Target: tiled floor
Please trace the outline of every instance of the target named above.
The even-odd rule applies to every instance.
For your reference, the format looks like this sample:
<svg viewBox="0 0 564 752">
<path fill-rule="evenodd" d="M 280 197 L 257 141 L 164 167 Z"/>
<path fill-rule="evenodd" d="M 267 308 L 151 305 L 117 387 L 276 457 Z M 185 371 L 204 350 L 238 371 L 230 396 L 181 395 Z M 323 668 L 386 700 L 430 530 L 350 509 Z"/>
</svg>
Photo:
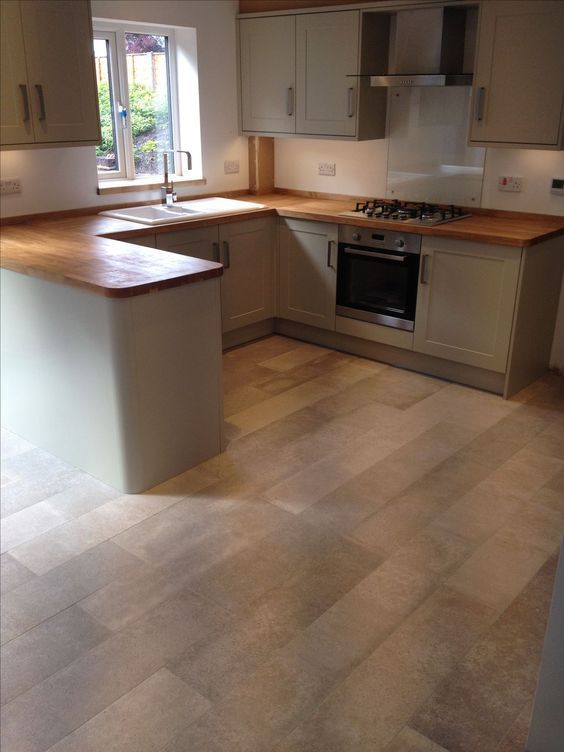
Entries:
<svg viewBox="0 0 564 752">
<path fill-rule="evenodd" d="M 550 375 L 510 401 L 453 384 L 274 336 L 225 354 L 227 452 L 142 496 L 123 496 L 9 433 L 4 434 L 2 556 L 2 751 L 14 752 L 516 752 L 524 748 L 564 514 L 564 379 Z"/>
</svg>

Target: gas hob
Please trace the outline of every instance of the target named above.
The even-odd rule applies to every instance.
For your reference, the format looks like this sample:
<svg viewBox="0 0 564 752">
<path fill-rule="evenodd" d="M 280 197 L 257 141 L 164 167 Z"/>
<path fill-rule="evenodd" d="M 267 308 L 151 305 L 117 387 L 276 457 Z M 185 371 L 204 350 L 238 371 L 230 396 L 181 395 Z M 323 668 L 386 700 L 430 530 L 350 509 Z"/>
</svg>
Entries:
<svg viewBox="0 0 564 752">
<path fill-rule="evenodd" d="M 427 226 L 432 226 L 472 216 L 463 209 L 452 205 L 447 206 L 424 203 L 401 202 L 397 200 L 391 201 L 376 199 L 374 200 L 356 202 L 356 208 L 341 213 L 341 216 L 353 217 L 357 219 L 361 218 L 393 221 L 412 225 Z"/>
</svg>

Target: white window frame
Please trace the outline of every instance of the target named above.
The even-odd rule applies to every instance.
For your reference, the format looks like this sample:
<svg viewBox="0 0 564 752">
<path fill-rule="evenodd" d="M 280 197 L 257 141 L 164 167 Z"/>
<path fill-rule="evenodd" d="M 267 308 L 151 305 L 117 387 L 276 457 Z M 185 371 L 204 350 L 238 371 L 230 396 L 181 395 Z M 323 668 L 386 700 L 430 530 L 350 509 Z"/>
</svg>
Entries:
<svg viewBox="0 0 564 752">
<path fill-rule="evenodd" d="M 158 181 L 159 175 L 147 176 L 135 175 L 135 169 L 132 133 L 128 116 L 126 128 L 122 125 L 119 107 L 123 106 L 129 115 L 129 84 L 127 76 L 127 58 L 125 46 L 125 33 L 150 34 L 168 37 L 169 100 L 171 111 L 171 140 L 173 149 L 179 149 L 178 91 L 176 69 L 176 46 L 173 28 L 142 24 L 134 22 L 115 22 L 99 21 L 93 19 L 93 38 L 108 40 L 110 57 L 108 69 L 112 79 L 111 92 L 119 170 L 105 172 L 97 171 L 98 181 L 117 180 L 146 181 L 149 177 Z M 186 166 L 186 162 L 177 156 L 174 161 L 175 171 L 170 177 L 181 177 Z"/>
</svg>

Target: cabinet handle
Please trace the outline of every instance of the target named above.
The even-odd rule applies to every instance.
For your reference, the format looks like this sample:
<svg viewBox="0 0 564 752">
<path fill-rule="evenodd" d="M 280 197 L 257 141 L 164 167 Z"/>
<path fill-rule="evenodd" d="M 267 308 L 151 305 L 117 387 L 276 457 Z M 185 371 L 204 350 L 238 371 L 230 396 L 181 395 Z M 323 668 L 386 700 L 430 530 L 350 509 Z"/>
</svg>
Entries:
<svg viewBox="0 0 564 752">
<path fill-rule="evenodd" d="M 220 250 L 219 243 L 217 242 L 212 242 L 213 257 L 215 261 L 215 262 L 220 263 Z"/>
<path fill-rule="evenodd" d="M 46 113 L 44 97 L 42 86 L 43 85 L 37 84 L 35 86 L 38 95 L 40 111 L 40 115 L 38 119 L 41 121 L 46 120 Z"/>
<path fill-rule="evenodd" d="M 482 121 L 484 112 L 485 94 L 485 87 L 479 87 L 476 95 L 475 110 L 475 117 L 478 122 Z"/>
<path fill-rule="evenodd" d="M 294 89 L 290 86 L 287 91 L 287 115 L 291 117 L 294 113 Z"/>
<path fill-rule="evenodd" d="M 421 259 L 421 263 L 420 282 L 422 284 L 428 284 L 429 280 L 429 261 L 430 257 L 428 254 L 424 254 Z"/>
<path fill-rule="evenodd" d="M 229 269 L 230 267 L 230 253 L 229 242 L 227 241 L 223 241 L 223 265 L 225 269 Z"/>
<path fill-rule="evenodd" d="M 19 86 L 22 97 L 24 111 L 24 115 L 23 122 L 27 122 L 30 120 L 29 97 L 28 99 L 27 85 L 20 84 Z"/>
<path fill-rule="evenodd" d="M 327 253 L 327 267 L 330 268 L 335 269 L 332 262 L 332 252 L 333 244 L 336 242 L 332 240 L 328 240 Z"/>
<path fill-rule="evenodd" d="M 347 113 L 347 117 L 354 117 L 354 87 L 348 88 Z"/>
</svg>

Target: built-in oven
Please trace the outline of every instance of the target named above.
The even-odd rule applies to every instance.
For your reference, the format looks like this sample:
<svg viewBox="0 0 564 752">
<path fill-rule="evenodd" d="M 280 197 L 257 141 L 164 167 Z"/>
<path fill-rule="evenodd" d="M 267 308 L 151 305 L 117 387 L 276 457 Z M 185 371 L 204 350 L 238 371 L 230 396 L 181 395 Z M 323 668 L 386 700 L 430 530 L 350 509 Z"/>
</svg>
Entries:
<svg viewBox="0 0 564 752">
<path fill-rule="evenodd" d="M 417 234 L 340 225 L 339 232 L 337 287 L 337 315 L 361 320 L 410 331 L 414 330 L 415 315 L 421 246 L 421 236 Z"/>
</svg>

